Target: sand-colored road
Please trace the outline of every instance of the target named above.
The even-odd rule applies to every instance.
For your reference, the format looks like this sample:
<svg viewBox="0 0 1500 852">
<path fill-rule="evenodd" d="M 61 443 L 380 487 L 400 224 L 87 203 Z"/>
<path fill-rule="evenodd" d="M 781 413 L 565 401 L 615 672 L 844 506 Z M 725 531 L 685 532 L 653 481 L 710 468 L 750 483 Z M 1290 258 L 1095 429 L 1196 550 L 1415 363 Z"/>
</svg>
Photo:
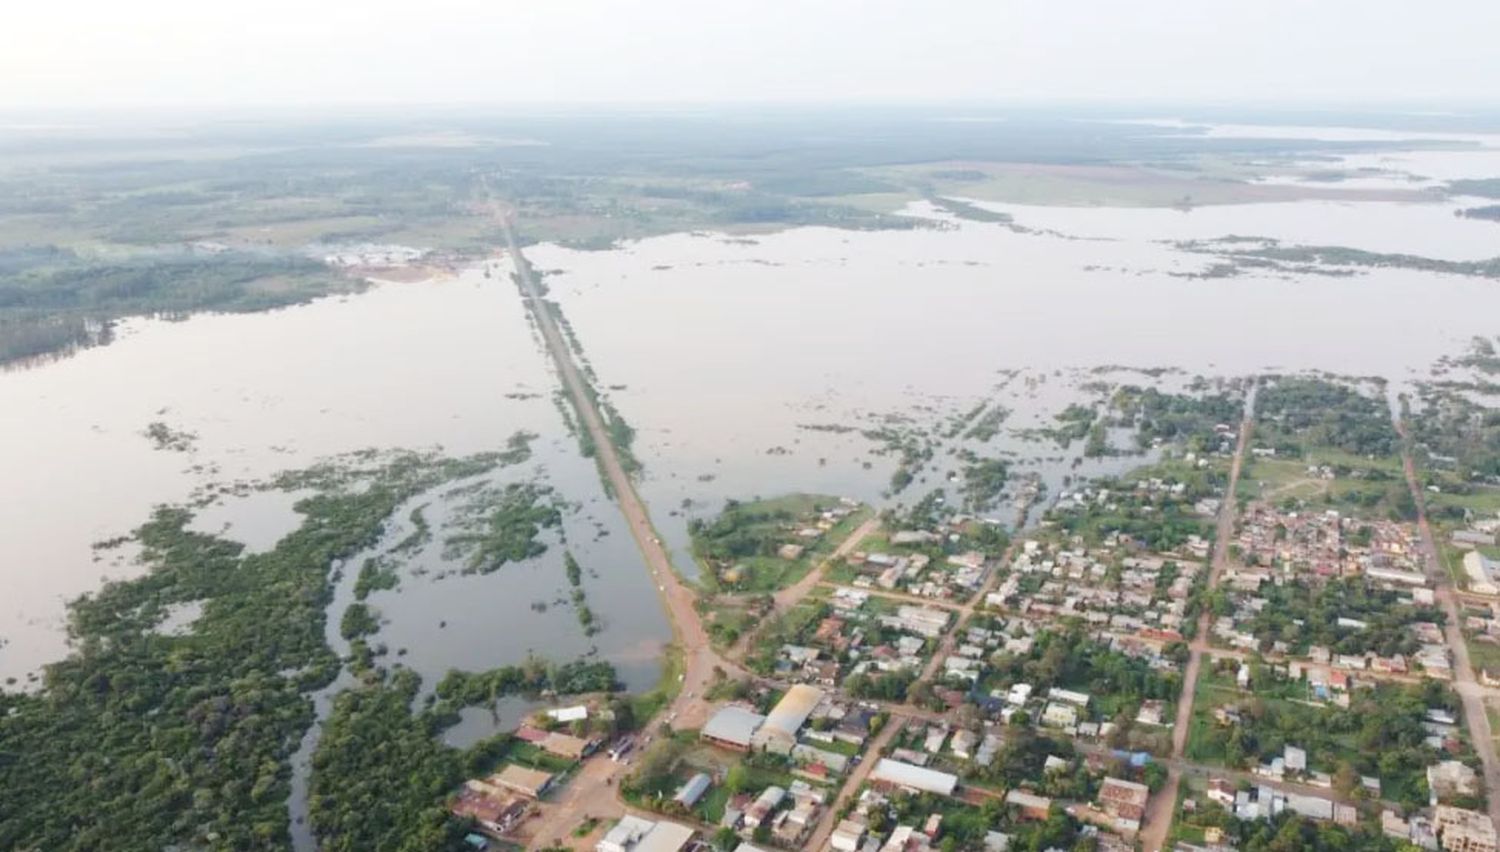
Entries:
<svg viewBox="0 0 1500 852">
<path fill-rule="evenodd" d="M 846 779 L 837 796 L 823 813 L 814 831 L 802 848 L 809 850 L 823 850 L 837 825 L 837 818 L 844 806 L 863 785 L 883 752 L 904 726 L 904 721 L 901 717 L 893 715 L 888 720 L 885 726 L 868 744 L 863 753 L 862 762 Z"/>
<path fill-rule="evenodd" d="M 1487 795 L 1487 809 L 1492 821 L 1500 827 L 1500 763 L 1497 759 L 1492 731 L 1484 704 L 1485 690 L 1477 681 L 1462 632 L 1460 613 L 1452 579 L 1441 558 L 1425 509 L 1425 494 L 1420 485 L 1410 448 L 1411 440 L 1406 423 L 1398 418 L 1395 426 L 1402 439 L 1402 460 L 1405 476 L 1417 510 L 1417 522 L 1429 576 L 1435 587 L 1435 595 L 1447 618 L 1444 627 L 1445 639 L 1454 657 L 1454 687 L 1461 699 L 1471 741 L 1481 760 Z"/>
<path fill-rule="evenodd" d="M 1149 852 L 1156 852 L 1163 848 L 1173 818 L 1182 776 L 1182 762 L 1190 729 L 1194 697 L 1205 654 L 1210 651 L 1208 643 L 1212 620 L 1211 613 L 1206 610 L 1200 614 L 1195 638 L 1190 645 L 1190 656 L 1186 666 L 1173 729 L 1173 747 L 1166 784 L 1149 800 L 1140 839 L 1141 848 Z M 1217 520 L 1215 546 L 1210 565 L 1208 588 L 1212 590 L 1217 588 L 1228 561 L 1228 545 L 1233 534 L 1237 508 L 1236 491 L 1244 457 L 1253 428 L 1252 410 L 1253 396 L 1246 403 L 1246 412 L 1241 424 L 1230 471 L 1226 494 Z"/>
<path fill-rule="evenodd" d="M 710 649 L 708 637 L 694 608 L 695 593 L 679 580 L 650 520 L 649 515 L 619 457 L 591 393 L 554 318 L 544 304 L 531 266 L 520 252 L 509 216 L 500 217 L 515 268 L 530 308 L 579 418 L 593 440 L 601 469 L 614 490 L 615 498 L 663 601 L 684 666 L 681 688 L 675 701 L 663 712 L 680 727 L 700 727 L 707 707 L 700 697 L 713 678 L 715 668 L 724 664 Z M 542 845 L 564 837 L 584 816 L 617 816 L 623 812 L 610 779 L 619 773 L 620 766 L 598 759 L 588 762 L 534 829 L 537 842 Z"/>
<path fill-rule="evenodd" d="M 828 567 L 854 550 L 860 542 L 880 528 L 879 516 L 872 516 L 858 526 L 825 558 L 793 585 L 774 593 L 772 608 L 761 620 L 761 627 L 774 623 L 776 618 L 790 610 L 804 599 L 811 591 L 819 586 Z M 743 660 L 761 630 L 757 629 L 745 632 L 729 651 L 729 655 L 736 660 Z"/>
</svg>

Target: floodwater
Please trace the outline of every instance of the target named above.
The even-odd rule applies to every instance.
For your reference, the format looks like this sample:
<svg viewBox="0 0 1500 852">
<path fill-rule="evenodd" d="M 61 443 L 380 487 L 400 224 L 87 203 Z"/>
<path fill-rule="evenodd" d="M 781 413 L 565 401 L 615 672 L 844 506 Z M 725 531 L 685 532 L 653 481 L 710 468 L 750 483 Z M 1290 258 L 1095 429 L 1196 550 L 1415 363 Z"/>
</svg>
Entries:
<svg viewBox="0 0 1500 852">
<path fill-rule="evenodd" d="M 1011 461 L 1012 492 L 984 514 L 1009 525 L 1026 522 L 1023 477 L 1035 477 L 1043 505 L 1077 478 L 1117 473 L 1150 460 L 1151 453 L 1084 460 L 1081 441 L 1064 447 L 1038 433 L 1070 404 L 1098 405 L 1120 383 L 1184 385 L 1194 378 L 1309 369 L 1410 381 L 1478 335 L 1494 336 L 1500 311 L 1500 281 L 1377 268 L 1345 278 L 1256 271 L 1231 279 L 1191 279 L 1215 259 L 1176 248 L 1171 242 L 1241 235 L 1462 260 L 1500 255 L 1500 226 L 1453 217 L 1454 203 L 1307 202 L 1178 210 L 999 206 L 1027 230 L 955 219 L 923 204 L 911 208 L 935 227 L 895 233 L 806 228 L 748 239 L 681 233 L 590 253 L 545 244 L 527 251 L 565 312 L 608 397 L 636 430 L 642 492 L 680 569 L 691 575 L 686 522 L 716 513 L 724 501 L 810 490 L 888 506 L 910 501 L 961 476 L 960 450 Z M 144 521 L 155 504 L 184 504 L 224 483 L 253 483 L 354 449 L 441 449 L 455 455 L 498 449 L 518 430 L 538 433 L 531 460 L 486 476 L 496 482 L 540 480 L 571 504 L 545 555 L 484 576 L 456 574 L 437 543 L 399 562 L 400 587 L 370 595 L 383 625 L 371 642 L 433 683 L 448 668 L 482 669 L 521 661 L 530 652 L 558 660 L 591 653 L 614 662 L 632 689 L 653 683 L 669 628 L 630 536 L 551 399 L 558 385 L 502 263 L 434 282 L 378 285 L 366 293 L 263 314 L 126 322 L 116 343 L 43 366 L 0 373 L 0 461 L 11 499 L 1 503 L 0 677 L 23 679 L 64 654 L 65 601 L 140 570 L 129 547 L 94 550 Z M 194 526 L 266 550 L 297 525 L 296 494 L 251 489 L 201 507 Z M 401 508 L 380 543 L 344 566 L 329 613 L 329 645 L 347 650 L 336 629 L 361 560 L 388 551 L 409 532 L 408 511 L 423 504 L 437 527 L 451 508 L 443 486 Z M 1428 178 L 1483 177 L 1493 150 L 1381 154 L 1378 167 Z M 862 432 L 883 427 L 922 435 L 934 453 L 905 491 L 888 493 L 898 458 Z M 515 724 L 531 705 L 517 699 L 467 711 L 446 738 L 461 746 Z M 584 567 L 584 589 L 604 631 L 585 637 L 567 600 L 562 537 Z M 968 439 L 949 425 L 981 403 L 1010 412 L 992 440 Z M 314 726 L 296 759 L 292 813 L 305 813 L 306 762 L 319 732 Z M 187 437 L 181 450 L 156 448 L 144 433 L 156 421 Z M 189 632 L 196 614 L 185 607 L 159 629 Z M 321 718 L 344 680 L 314 697 Z M 1344 164 L 1374 168 L 1376 154 Z"/>
<path fill-rule="evenodd" d="M 1305 202 L 1192 209 L 986 207 L 1012 213 L 1025 234 L 999 224 L 955 220 L 920 204 L 912 211 L 942 222 L 942 229 L 860 233 L 812 227 L 747 239 L 681 234 L 635 242 L 605 253 L 541 246 L 529 252 L 537 267 L 558 271 L 547 278 L 605 384 L 624 386 L 611 395 L 635 428 L 646 471 L 643 490 L 680 565 L 688 565 L 686 519 L 715 513 L 724 499 L 806 490 L 890 503 L 884 495 L 894 461 L 857 433 L 809 432 L 799 424 L 879 425 L 890 414 L 940 429 L 944 418 L 989 399 L 1017 411 L 987 451 L 1024 461 L 1016 470 L 1039 473 L 1055 497 L 1066 477 L 1111 472 L 1141 463 L 1141 458 L 1083 460 L 1081 441 L 1064 451 L 1048 441 L 1023 441 L 1013 430 L 1044 424 L 1071 401 L 1089 401 L 1088 383 L 1153 382 L 1145 375 L 1095 375 L 1098 365 L 1179 368 L 1182 375 L 1237 376 L 1272 370 L 1318 370 L 1396 378 L 1424 375 L 1437 358 L 1463 349 L 1475 334 L 1494 334 L 1500 310 L 1500 281 L 1377 268 L 1348 277 L 1254 273 L 1224 280 L 1179 277 L 1204 270 L 1214 258 L 1178 250 L 1170 241 L 1241 235 L 1270 236 L 1293 242 L 1467 258 L 1500 255 L 1500 226 L 1454 218 L 1451 205 Z M 945 447 L 926 477 L 895 499 L 912 500 L 943 480 Z M 1021 372 L 1001 388 L 1008 370 Z"/>
<path fill-rule="evenodd" d="M 659 647 L 671 632 L 622 521 L 602 491 L 593 463 L 581 457 L 550 396 L 556 383 L 504 266 L 488 280 L 478 268 L 448 281 L 379 286 L 366 293 L 258 315 L 201 316 L 180 322 L 129 322 L 116 343 L 37 368 L 0 373 L 0 461 L 12 498 L 0 505 L 4 600 L 0 607 L 0 676 L 21 679 L 64 654 L 65 601 L 98 587 L 103 579 L 137 573 L 129 547 L 95 552 L 90 544 L 121 536 L 146 520 L 154 504 L 184 504 L 213 484 L 263 481 L 274 473 L 361 448 L 438 448 L 455 455 L 498 449 L 519 429 L 539 434 L 530 462 L 500 472 L 502 479 L 537 479 L 578 507 L 565 515 L 568 544 L 585 569 L 584 588 L 605 629 L 591 640 L 584 637 L 570 606 L 550 605 L 567 593 L 556 540 L 543 557 L 490 575 L 441 577 L 440 554 L 423 553 L 411 563 L 427 571 L 371 598 L 388 622 L 374 641 L 407 651 L 399 660 L 433 680 L 451 666 L 479 669 L 520 661 L 530 651 L 555 659 L 620 648 Z M 242 496 L 223 496 L 199 511 L 193 526 L 265 550 L 297 526 L 296 494 L 253 490 Z M 142 432 L 153 421 L 193 436 L 185 451 L 157 449 Z M 655 657 L 633 653 L 620 669 L 631 686 L 648 686 L 657 675 Z"/>
</svg>

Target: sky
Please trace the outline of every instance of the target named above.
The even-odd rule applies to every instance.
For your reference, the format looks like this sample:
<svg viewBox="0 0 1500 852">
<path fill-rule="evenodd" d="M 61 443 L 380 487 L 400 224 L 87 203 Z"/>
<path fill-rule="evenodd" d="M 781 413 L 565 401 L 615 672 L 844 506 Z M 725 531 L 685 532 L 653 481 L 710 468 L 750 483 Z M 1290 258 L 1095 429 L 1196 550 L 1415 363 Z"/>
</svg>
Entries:
<svg viewBox="0 0 1500 852">
<path fill-rule="evenodd" d="M 1066 101 L 1350 104 L 1396 102 L 1493 104 L 1500 96 L 1499 3 L 1494 0 L 1049 0 L 1023 3 L 1006 0 L 734 0 L 45 0 L 14 3 L 0 19 L 0 108 L 196 107 L 442 104 L 518 104 L 1045 102 Z"/>
</svg>

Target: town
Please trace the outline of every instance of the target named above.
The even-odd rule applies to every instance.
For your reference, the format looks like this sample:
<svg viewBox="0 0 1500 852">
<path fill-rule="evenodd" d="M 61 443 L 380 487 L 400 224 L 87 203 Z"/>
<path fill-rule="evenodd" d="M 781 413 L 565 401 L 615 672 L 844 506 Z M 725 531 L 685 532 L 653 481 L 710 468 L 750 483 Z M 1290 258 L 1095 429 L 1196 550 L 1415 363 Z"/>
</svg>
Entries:
<svg viewBox="0 0 1500 852">
<path fill-rule="evenodd" d="M 1227 852 L 1295 832 L 1309 846 L 1494 851 L 1495 758 L 1488 711 L 1497 671 L 1481 661 L 1500 635 L 1500 592 L 1492 579 L 1499 517 L 1469 517 L 1442 542 L 1457 558 L 1442 561 L 1419 507 L 1405 515 L 1391 508 L 1416 483 L 1400 477 L 1401 450 L 1357 457 L 1311 425 L 1288 428 L 1289 410 L 1327 389 L 1312 381 L 1270 383 L 1239 427 L 1218 424 L 1193 447 L 1169 447 L 1155 464 L 1123 478 L 1080 484 L 1060 497 L 1039 524 L 1009 537 L 989 523 L 926 500 L 907 513 L 872 514 L 850 501 L 798 499 L 735 506 L 703 536 L 754 533 L 744 558 L 717 548 L 716 585 L 741 585 L 772 575 L 776 592 L 730 640 L 715 642 L 713 676 L 701 694 L 680 693 L 666 713 L 640 731 L 612 733 L 589 722 L 599 705 L 551 710 L 515 733 L 522 756 L 494 774 L 471 780 L 450 808 L 475 822 L 472 846 L 509 843 L 618 852 L 696 849 L 736 850 L 1131 849 Z M 1386 490 L 1360 494 L 1374 480 Z"/>
</svg>

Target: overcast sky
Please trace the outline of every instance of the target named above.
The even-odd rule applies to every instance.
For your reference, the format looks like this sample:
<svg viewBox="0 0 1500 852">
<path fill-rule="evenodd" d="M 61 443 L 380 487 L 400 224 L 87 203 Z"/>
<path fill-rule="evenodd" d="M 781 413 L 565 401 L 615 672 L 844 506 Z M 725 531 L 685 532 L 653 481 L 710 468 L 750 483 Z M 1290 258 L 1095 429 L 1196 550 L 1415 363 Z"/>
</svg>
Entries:
<svg viewBox="0 0 1500 852">
<path fill-rule="evenodd" d="M 981 100 L 985 101 L 1114 100 L 1322 103 L 1401 101 L 1488 102 L 1500 101 L 1500 0 L 1037 0 L 924 0 L 357 0 L 14 0 L 0 18 L 0 107 L 470 103 Z"/>
</svg>

